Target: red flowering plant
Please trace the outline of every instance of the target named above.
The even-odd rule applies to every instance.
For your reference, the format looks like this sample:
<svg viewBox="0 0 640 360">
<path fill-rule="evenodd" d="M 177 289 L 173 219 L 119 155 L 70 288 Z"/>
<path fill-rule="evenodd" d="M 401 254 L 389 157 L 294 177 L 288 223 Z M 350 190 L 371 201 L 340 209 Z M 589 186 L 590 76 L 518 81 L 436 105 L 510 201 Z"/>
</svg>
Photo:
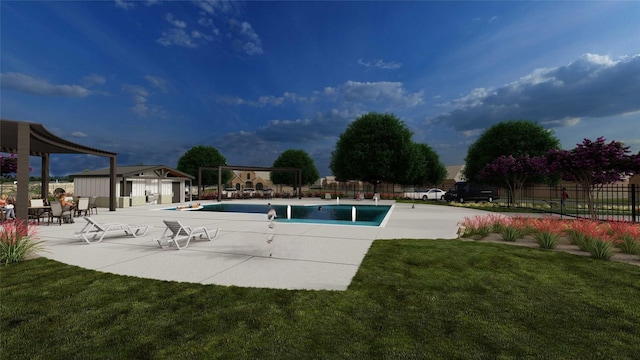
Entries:
<svg viewBox="0 0 640 360">
<path fill-rule="evenodd" d="M 620 221 L 611 221 L 609 224 L 611 231 L 611 236 L 618 240 L 616 243 L 623 253 L 634 254 L 640 255 L 640 224 Z"/>
<path fill-rule="evenodd" d="M 613 254 L 613 248 L 614 244 L 617 240 L 615 235 L 613 235 L 611 224 L 607 222 L 590 220 L 577 220 L 570 223 L 567 230 L 570 241 L 576 245 L 582 250 L 591 253 L 593 258 L 602 259 L 609 259 Z"/>
<path fill-rule="evenodd" d="M 514 241 L 527 235 L 532 234 L 535 230 L 531 225 L 531 219 L 527 217 L 517 216 L 516 217 L 512 217 L 507 221 L 505 221 L 504 225 L 500 231 L 502 236 L 505 241 Z"/>
<path fill-rule="evenodd" d="M 577 246 L 584 251 L 589 251 L 590 242 L 590 238 L 602 232 L 602 226 L 600 222 L 591 220 L 583 219 L 577 219 L 577 220 L 569 222 L 566 232 L 571 243 Z"/>
<path fill-rule="evenodd" d="M 615 238 L 609 234 L 608 226 L 604 225 L 597 228 L 595 233 L 591 234 L 587 234 L 588 252 L 590 252 L 593 258 L 607 260 L 613 255 L 613 249 Z"/>
<path fill-rule="evenodd" d="M 542 249 L 554 249 L 558 244 L 560 236 L 564 234 L 566 227 L 565 222 L 557 218 L 549 217 L 541 217 L 543 218 L 532 219 L 531 223 L 537 232 L 533 235 Z"/>
<path fill-rule="evenodd" d="M 465 217 L 464 220 L 458 223 L 459 227 L 458 235 L 462 237 L 471 237 L 476 236 L 483 238 L 487 236 L 492 232 L 499 232 L 505 225 L 503 224 L 511 222 L 509 217 L 497 214 L 490 214 L 486 215 L 477 215 L 473 217 Z"/>
<path fill-rule="evenodd" d="M 42 249 L 42 241 L 39 241 L 37 235 L 37 227 L 29 224 L 26 220 L 17 219 L 16 220 L 4 222 L 0 228 L 0 263 L 8 264 L 12 262 L 17 262 L 22 260 L 29 255 Z"/>
</svg>

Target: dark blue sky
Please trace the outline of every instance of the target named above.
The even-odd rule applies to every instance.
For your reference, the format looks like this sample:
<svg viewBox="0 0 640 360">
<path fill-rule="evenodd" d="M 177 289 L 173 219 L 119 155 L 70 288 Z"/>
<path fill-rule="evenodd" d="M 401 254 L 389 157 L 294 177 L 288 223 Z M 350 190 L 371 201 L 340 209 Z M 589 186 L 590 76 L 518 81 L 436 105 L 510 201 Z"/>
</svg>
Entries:
<svg viewBox="0 0 640 360">
<path fill-rule="evenodd" d="M 0 41 L 1 118 L 42 123 L 55 134 L 78 143 L 118 153 L 119 165 L 176 165 L 177 159 L 195 144 L 217 147 L 231 165 L 268 166 L 286 149 L 303 149 L 311 155 L 322 176 L 329 175 L 328 162 L 338 136 L 354 118 L 371 111 L 394 113 L 414 131 L 414 141 L 432 145 L 446 165 L 462 164 L 468 147 L 484 129 L 502 120 L 517 119 L 533 120 L 554 131 L 567 150 L 585 138 L 623 141 L 636 153 L 640 148 L 640 49 L 640 2 L 317 2 L 123 1 L 0 1 Z M 52 175 L 62 175 L 109 166 L 104 159 L 69 155 L 52 157 Z M 31 161 L 36 173 L 39 162 Z"/>
</svg>

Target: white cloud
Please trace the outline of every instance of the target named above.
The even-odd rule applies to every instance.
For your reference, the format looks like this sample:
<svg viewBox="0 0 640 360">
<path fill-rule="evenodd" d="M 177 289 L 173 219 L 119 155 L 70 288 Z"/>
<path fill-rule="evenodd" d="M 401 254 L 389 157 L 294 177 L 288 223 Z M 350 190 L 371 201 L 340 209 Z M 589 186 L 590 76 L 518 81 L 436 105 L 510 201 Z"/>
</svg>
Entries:
<svg viewBox="0 0 640 360">
<path fill-rule="evenodd" d="M 155 5 L 160 3 L 160 0 L 154 0 L 138 1 L 130 0 L 132 1 L 122 0 L 115 0 L 115 6 L 122 9 L 126 10 L 130 10 L 136 7 L 136 5 L 142 3 L 148 7 Z"/>
<path fill-rule="evenodd" d="M 134 8 L 135 7 L 135 3 L 132 1 L 119 0 L 115 0 L 115 6 L 125 10 L 129 10 Z"/>
<path fill-rule="evenodd" d="M 93 75 L 86 76 L 83 78 L 83 82 L 84 86 L 89 87 L 95 85 L 103 85 L 106 81 L 106 80 L 103 76 L 95 74 L 91 74 Z"/>
<path fill-rule="evenodd" d="M 214 37 L 201 32 L 196 30 L 192 30 L 191 33 L 191 37 L 194 39 L 203 39 L 208 41 L 212 41 L 214 38 Z"/>
<path fill-rule="evenodd" d="M 71 136 L 76 137 L 87 137 L 88 135 L 86 133 L 78 131 L 73 131 L 71 134 Z"/>
<path fill-rule="evenodd" d="M 203 41 L 212 41 L 215 37 L 197 30 L 187 30 L 187 23 L 184 21 L 176 19 L 172 13 L 167 13 L 165 17 L 166 21 L 173 25 L 173 28 L 167 30 L 162 33 L 162 37 L 156 40 L 158 43 L 166 47 L 176 45 L 191 48 L 196 48 Z M 200 18 L 198 22 L 201 25 L 207 27 L 213 27 L 213 20 L 206 18 Z M 211 30 L 215 36 L 220 32 L 214 28 Z"/>
<path fill-rule="evenodd" d="M 33 77 L 20 73 L 9 72 L 0 74 L 0 84 L 2 88 L 34 95 L 47 96 L 74 97 L 85 97 L 91 95 L 93 92 L 85 87 L 77 85 L 58 85 L 52 84 L 47 80 Z"/>
<path fill-rule="evenodd" d="M 412 93 L 407 92 L 403 87 L 403 84 L 399 82 L 364 82 L 349 81 L 336 87 L 327 87 L 320 91 L 314 91 L 312 96 L 307 97 L 298 95 L 294 93 L 286 92 L 281 96 L 273 96 L 269 95 L 260 97 L 256 100 L 252 100 L 235 97 L 229 97 L 223 96 L 216 99 L 217 102 L 231 105 L 244 105 L 256 107 L 277 106 L 281 106 L 288 103 L 312 103 L 321 100 L 333 101 L 348 104 L 368 104 L 375 103 L 378 108 L 407 108 L 416 106 L 423 103 L 423 91 Z"/>
<path fill-rule="evenodd" d="M 178 28 L 173 28 L 162 33 L 162 37 L 157 40 L 158 43 L 162 45 L 167 47 L 172 45 L 176 45 L 185 47 L 190 48 L 196 48 L 197 46 L 192 40 L 191 36 L 184 29 Z"/>
<path fill-rule="evenodd" d="M 366 82 L 349 81 L 337 87 L 328 87 L 324 89 L 324 94 L 338 100 L 349 102 L 376 102 L 383 106 L 392 107 L 413 107 L 423 103 L 423 91 L 412 93 L 407 92 L 403 87 L 403 84 L 399 82 Z"/>
<path fill-rule="evenodd" d="M 313 97 L 305 97 L 299 96 L 295 93 L 285 92 L 283 95 L 278 97 L 269 95 L 260 97 L 256 100 L 249 100 L 237 97 L 222 96 L 217 98 L 216 101 L 224 104 L 237 106 L 238 105 L 245 105 L 255 107 L 280 106 L 286 103 L 307 103 L 312 102 L 316 99 Z"/>
<path fill-rule="evenodd" d="M 175 19 L 174 15 L 171 13 L 167 13 L 165 19 L 172 25 L 178 28 L 185 28 L 187 27 L 186 22 L 179 20 Z"/>
<path fill-rule="evenodd" d="M 164 119 L 168 117 L 167 111 L 161 106 L 148 103 L 151 94 L 145 87 L 137 85 L 123 85 L 122 89 L 131 96 L 132 103 L 134 104 L 128 109 L 140 117 L 145 118 L 153 117 L 154 118 L 162 118 Z M 156 83 L 162 86 L 163 82 L 159 78 L 147 76 L 147 80 L 157 87 Z"/>
<path fill-rule="evenodd" d="M 147 75 L 145 78 L 150 84 L 164 92 L 168 91 L 167 90 L 167 86 L 165 80 L 159 77 L 158 77 Z"/>
<path fill-rule="evenodd" d="M 232 41 L 235 45 L 236 49 L 243 52 L 248 55 L 258 55 L 263 54 L 262 43 L 260 38 L 249 23 L 245 21 L 241 22 L 235 19 L 229 19 L 231 33 L 228 35 L 233 39 Z"/>
<path fill-rule="evenodd" d="M 359 58 L 358 63 L 359 64 L 367 68 L 377 68 L 381 69 L 394 70 L 399 69 L 402 65 L 401 63 L 397 62 L 386 62 L 382 60 L 375 60 L 372 62 L 367 62 Z"/>
<path fill-rule="evenodd" d="M 564 119 L 558 120 L 554 120 L 543 122 L 541 122 L 541 124 L 549 127 L 570 127 L 578 125 L 582 120 L 579 118 L 566 118 Z"/>
<path fill-rule="evenodd" d="M 214 27 L 213 19 L 205 17 L 201 17 L 198 21 L 198 24 L 204 27 L 210 28 L 208 27 Z"/>
<path fill-rule="evenodd" d="M 432 123 L 443 123 L 460 131 L 483 129 L 501 121 L 516 119 L 525 119 L 547 124 L 554 127 L 563 126 L 574 126 L 581 120 L 607 117 L 640 111 L 640 55 L 625 57 L 615 60 L 608 56 L 593 54 L 586 54 L 568 65 L 554 68 L 535 69 L 529 74 L 516 81 L 495 89 L 474 89 L 471 93 L 446 104 L 457 108 L 433 118 Z"/>
<path fill-rule="evenodd" d="M 147 117 L 149 113 L 149 108 L 147 104 L 149 95 L 148 91 L 144 87 L 135 85 L 124 85 L 123 90 L 127 92 L 131 95 L 134 105 L 129 109 L 140 117 Z"/>
<path fill-rule="evenodd" d="M 235 12 L 239 6 L 241 6 L 239 2 L 235 1 L 206 0 L 201 1 L 196 1 L 195 3 L 199 8 L 205 12 L 210 15 L 226 14 Z"/>
</svg>

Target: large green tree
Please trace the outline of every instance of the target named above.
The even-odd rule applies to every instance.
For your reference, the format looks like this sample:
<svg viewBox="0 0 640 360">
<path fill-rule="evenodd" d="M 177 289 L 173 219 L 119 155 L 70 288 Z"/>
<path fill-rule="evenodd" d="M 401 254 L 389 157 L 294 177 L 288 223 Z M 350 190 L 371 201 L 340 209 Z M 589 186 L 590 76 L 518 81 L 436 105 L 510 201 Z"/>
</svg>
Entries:
<svg viewBox="0 0 640 360">
<path fill-rule="evenodd" d="M 485 130 L 475 142 L 469 147 L 467 155 L 465 159 L 466 166 L 464 172 L 465 176 L 471 181 L 480 181 L 491 182 L 490 179 L 482 179 L 480 174 L 486 165 L 491 163 L 498 158 L 502 156 L 512 156 L 515 158 L 526 155 L 532 157 L 545 155 L 550 149 L 560 149 L 560 143 L 551 130 L 549 130 L 534 122 L 526 120 L 511 120 L 496 124 Z"/>
<path fill-rule="evenodd" d="M 282 153 L 273 163 L 273 167 L 278 168 L 278 167 L 301 168 L 302 184 L 311 184 L 317 181 L 320 176 L 313 160 L 305 151 L 301 150 L 290 149 Z M 295 187 L 297 183 L 296 178 L 298 172 L 288 171 L 272 171 L 271 176 L 271 181 L 275 184 L 290 185 Z"/>
<path fill-rule="evenodd" d="M 417 143 L 413 145 L 416 146 L 419 154 L 421 155 L 420 159 L 422 162 L 420 163 L 418 176 L 413 183 L 415 185 L 435 185 L 440 184 L 447 178 L 447 170 L 445 165 L 440 160 L 439 155 L 427 144 L 421 143 Z"/>
<path fill-rule="evenodd" d="M 226 159 L 216 148 L 209 146 L 198 145 L 193 147 L 189 150 L 178 160 L 177 169 L 195 177 L 197 181 L 199 167 L 216 167 L 220 165 L 226 165 Z M 202 170 L 202 182 L 203 186 L 218 184 L 218 170 Z M 222 171 L 222 183 L 224 184 L 230 180 L 232 176 L 231 171 Z"/>
<path fill-rule="evenodd" d="M 405 123 L 392 114 L 384 114 L 372 112 L 361 116 L 352 122 L 340 136 L 336 145 L 336 149 L 331 153 L 330 169 L 339 181 L 359 180 L 371 183 L 374 187 L 374 192 L 377 192 L 377 185 L 382 182 L 399 183 L 411 178 L 411 173 L 414 169 L 412 165 L 416 151 L 411 139 L 413 135 Z"/>
</svg>

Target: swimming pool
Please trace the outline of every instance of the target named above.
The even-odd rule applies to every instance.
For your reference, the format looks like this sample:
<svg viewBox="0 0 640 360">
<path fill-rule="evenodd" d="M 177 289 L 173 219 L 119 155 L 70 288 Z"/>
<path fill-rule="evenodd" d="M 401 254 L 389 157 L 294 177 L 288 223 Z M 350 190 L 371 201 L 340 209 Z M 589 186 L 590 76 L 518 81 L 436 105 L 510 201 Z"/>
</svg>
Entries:
<svg viewBox="0 0 640 360">
<path fill-rule="evenodd" d="M 281 222 L 304 223 L 316 223 L 369 226 L 380 226 L 390 211 L 391 205 L 335 205 L 331 204 L 323 205 L 291 205 L 291 215 L 288 219 L 288 205 L 278 205 L 272 204 L 271 206 L 276 212 L 277 216 L 276 221 Z M 217 204 L 208 204 L 195 211 L 230 212 L 251 213 L 266 214 L 269 209 L 269 205 L 263 204 L 246 204 L 221 203 Z M 352 221 L 353 209 L 355 206 L 355 222 Z"/>
</svg>

